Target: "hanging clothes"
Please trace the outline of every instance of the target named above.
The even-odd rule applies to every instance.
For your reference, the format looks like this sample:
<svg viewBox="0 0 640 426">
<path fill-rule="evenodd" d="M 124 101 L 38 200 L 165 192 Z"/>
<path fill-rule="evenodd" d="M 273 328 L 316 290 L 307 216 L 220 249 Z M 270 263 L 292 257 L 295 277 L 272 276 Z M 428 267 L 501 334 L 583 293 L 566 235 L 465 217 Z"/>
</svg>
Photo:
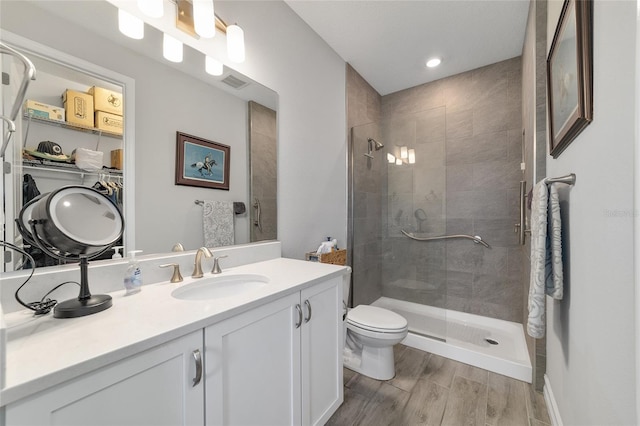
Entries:
<svg viewBox="0 0 640 426">
<path fill-rule="evenodd" d="M 23 201 L 22 205 L 26 205 L 27 203 L 41 194 L 39 190 L 33 177 L 29 174 L 25 174 L 23 177 Z"/>
</svg>

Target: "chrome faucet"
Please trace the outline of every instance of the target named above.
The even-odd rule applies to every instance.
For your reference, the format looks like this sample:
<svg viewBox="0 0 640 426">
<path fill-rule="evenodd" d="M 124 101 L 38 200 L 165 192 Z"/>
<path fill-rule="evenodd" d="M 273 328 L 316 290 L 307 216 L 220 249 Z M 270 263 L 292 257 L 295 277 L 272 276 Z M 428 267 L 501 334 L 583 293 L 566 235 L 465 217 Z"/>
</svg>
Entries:
<svg viewBox="0 0 640 426">
<path fill-rule="evenodd" d="M 196 252 L 195 260 L 194 269 L 192 276 L 192 278 L 202 278 L 203 274 L 201 262 L 202 257 L 203 253 L 206 258 L 211 258 L 212 254 L 209 249 L 205 247 L 200 247 Z"/>
<path fill-rule="evenodd" d="M 219 259 L 228 257 L 228 255 L 221 255 L 223 256 L 214 257 L 214 263 L 212 271 L 212 274 L 218 274 L 222 273 L 222 271 L 219 265 Z"/>
</svg>

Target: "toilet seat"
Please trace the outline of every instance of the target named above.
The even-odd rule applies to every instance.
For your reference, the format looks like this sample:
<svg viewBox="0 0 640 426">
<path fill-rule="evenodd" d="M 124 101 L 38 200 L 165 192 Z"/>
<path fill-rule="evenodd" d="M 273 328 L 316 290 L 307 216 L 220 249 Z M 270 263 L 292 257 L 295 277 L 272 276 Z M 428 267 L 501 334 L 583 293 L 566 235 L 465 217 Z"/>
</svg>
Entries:
<svg viewBox="0 0 640 426">
<path fill-rule="evenodd" d="M 406 331 L 408 326 L 407 321 L 404 317 L 389 310 L 377 307 L 366 305 L 360 305 L 348 311 L 347 318 L 347 324 L 366 331 L 382 333 L 400 333 Z"/>
</svg>

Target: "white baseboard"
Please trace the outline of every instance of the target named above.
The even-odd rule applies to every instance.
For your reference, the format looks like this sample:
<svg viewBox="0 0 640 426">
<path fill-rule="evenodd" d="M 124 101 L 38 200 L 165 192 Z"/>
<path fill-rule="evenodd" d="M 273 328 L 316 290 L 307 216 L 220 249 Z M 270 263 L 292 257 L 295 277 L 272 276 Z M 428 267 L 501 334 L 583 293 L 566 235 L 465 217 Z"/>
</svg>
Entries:
<svg viewBox="0 0 640 426">
<path fill-rule="evenodd" d="M 543 393 L 548 412 L 551 422 L 552 426 L 563 426 L 563 424 L 553 392 L 547 375 L 545 373 L 544 378 L 545 385 L 544 383 Z"/>
</svg>

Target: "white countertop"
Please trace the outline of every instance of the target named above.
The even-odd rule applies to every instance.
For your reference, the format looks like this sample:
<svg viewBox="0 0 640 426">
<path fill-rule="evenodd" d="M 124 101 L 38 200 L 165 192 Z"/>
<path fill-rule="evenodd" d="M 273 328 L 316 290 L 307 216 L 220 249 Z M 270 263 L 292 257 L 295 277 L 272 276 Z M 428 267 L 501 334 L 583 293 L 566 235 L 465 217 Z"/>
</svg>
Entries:
<svg viewBox="0 0 640 426">
<path fill-rule="evenodd" d="M 54 319 L 51 313 L 38 318 L 28 311 L 20 311 L 4 315 L 7 336 L 5 386 L 0 392 L 0 403 L 5 405 L 130 356 L 276 299 L 328 279 L 347 274 L 347 267 L 282 258 L 229 268 L 219 276 L 248 273 L 266 275 L 270 280 L 267 285 L 233 297 L 198 301 L 180 300 L 171 296 L 172 290 L 198 280 L 187 278 L 181 283 L 171 284 L 167 282 L 142 286 L 142 292 L 124 297 L 124 290 L 110 293 L 113 298 L 113 307 L 93 315 L 71 319 Z M 213 275 L 207 274 L 203 279 L 207 279 Z"/>
</svg>

